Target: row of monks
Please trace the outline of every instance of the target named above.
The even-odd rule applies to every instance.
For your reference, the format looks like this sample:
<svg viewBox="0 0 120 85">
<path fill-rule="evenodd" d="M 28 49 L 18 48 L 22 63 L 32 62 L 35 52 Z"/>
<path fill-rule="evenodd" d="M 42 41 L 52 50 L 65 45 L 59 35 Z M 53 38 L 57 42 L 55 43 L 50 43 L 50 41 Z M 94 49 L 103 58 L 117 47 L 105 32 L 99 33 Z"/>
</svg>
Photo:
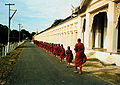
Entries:
<svg viewBox="0 0 120 85">
<path fill-rule="evenodd" d="M 69 45 L 68 48 L 65 52 L 65 48 L 64 50 L 63 45 L 50 43 L 45 42 L 41 41 L 33 40 L 33 43 L 37 46 L 41 48 L 46 50 L 47 51 L 51 53 L 56 57 L 56 55 L 58 59 L 59 57 L 61 63 L 64 59 L 65 57 L 66 59 L 67 64 L 68 62 L 67 67 L 68 67 L 72 61 L 73 60 L 73 56 L 72 51 L 71 52 Z"/>
</svg>

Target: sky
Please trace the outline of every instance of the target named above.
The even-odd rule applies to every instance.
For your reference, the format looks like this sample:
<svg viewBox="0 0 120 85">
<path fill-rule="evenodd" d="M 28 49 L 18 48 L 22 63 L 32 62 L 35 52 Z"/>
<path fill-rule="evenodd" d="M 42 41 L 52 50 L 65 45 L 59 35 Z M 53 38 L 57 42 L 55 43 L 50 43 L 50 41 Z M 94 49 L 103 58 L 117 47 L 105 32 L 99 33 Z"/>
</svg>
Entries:
<svg viewBox="0 0 120 85">
<path fill-rule="evenodd" d="M 18 30 L 18 24 L 22 24 L 23 28 L 21 29 L 25 29 L 30 32 L 36 32 L 38 29 L 38 33 L 39 32 L 46 29 L 51 26 L 54 21 L 54 20 L 59 19 L 63 19 L 71 15 L 71 5 L 73 5 L 75 7 L 79 6 L 80 2 L 80 0 L 0 0 L 0 24 L 7 25 L 8 27 L 8 14 L 9 16 L 8 6 L 5 6 L 5 4 L 9 3 L 16 4 L 13 6 L 11 6 L 11 9 L 16 10 L 17 8 L 17 11 L 13 18 L 12 17 L 11 24 L 11 30 L 16 29 L 14 30 Z M 13 12 L 14 11 L 11 11 L 11 16 Z"/>
</svg>

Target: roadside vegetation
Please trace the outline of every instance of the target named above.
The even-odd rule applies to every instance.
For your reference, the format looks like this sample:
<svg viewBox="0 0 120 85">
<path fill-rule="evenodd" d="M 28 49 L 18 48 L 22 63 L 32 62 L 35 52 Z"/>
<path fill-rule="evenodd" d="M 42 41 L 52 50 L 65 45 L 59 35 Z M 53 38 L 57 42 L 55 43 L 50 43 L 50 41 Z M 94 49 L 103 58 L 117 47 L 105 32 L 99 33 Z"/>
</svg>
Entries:
<svg viewBox="0 0 120 85">
<path fill-rule="evenodd" d="M 10 73 L 13 68 L 14 64 L 16 63 L 18 58 L 19 58 L 19 55 L 26 43 L 27 42 L 24 43 L 18 47 L 14 50 L 13 50 L 8 54 L 6 55 L 8 56 L 2 57 L 0 59 L 0 85 L 4 85 L 6 82 L 6 80 Z"/>
<path fill-rule="evenodd" d="M 7 44 L 8 40 L 8 27 L 5 25 L 0 24 L 0 46 L 3 46 Z M 24 29 L 21 29 L 20 34 L 20 41 L 25 40 L 27 38 L 31 40 L 33 38 L 31 37 L 35 35 L 35 32 L 29 33 L 30 32 Z M 17 42 L 19 42 L 19 31 L 14 29 L 12 30 L 10 30 L 10 42 L 11 44 Z"/>
</svg>

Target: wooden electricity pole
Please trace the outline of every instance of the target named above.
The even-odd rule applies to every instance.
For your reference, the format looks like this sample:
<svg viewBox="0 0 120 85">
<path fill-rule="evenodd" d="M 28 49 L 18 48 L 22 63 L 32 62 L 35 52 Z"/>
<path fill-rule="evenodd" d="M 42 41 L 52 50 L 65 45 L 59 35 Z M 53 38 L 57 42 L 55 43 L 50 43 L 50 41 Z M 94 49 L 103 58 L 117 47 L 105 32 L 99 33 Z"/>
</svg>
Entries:
<svg viewBox="0 0 120 85">
<path fill-rule="evenodd" d="M 23 28 L 22 24 L 18 24 L 19 28 L 19 43 L 20 41 L 20 33 L 22 26 Z"/>
<path fill-rule="evenodd" d="M 8 32 L 8 48 L 7 53 L 9 50 L 9 41 L 10 37 L 9 39 L 10 33 L 10 21 L 16 12 L 18 10 L 11 10 L 15 12 L 11 15 L 13 16 L 10 16 L 10 10 L 11 12 L 10 6 L 14 5 L 16 4 L 12 4 L 8 3 L 10 4 L 4 4 L 8 6 L 9 6 L 9 19 Z"/>
</svg>

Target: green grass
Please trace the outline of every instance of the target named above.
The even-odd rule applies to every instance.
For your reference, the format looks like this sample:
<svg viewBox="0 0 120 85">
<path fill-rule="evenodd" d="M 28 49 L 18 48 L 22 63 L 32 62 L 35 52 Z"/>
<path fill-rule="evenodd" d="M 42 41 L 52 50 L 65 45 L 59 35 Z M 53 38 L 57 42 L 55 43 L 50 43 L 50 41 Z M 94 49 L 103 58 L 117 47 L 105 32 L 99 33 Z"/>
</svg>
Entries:
<svg viewBox="0 0 120 85">
<path fill-rule="evenodd" d="M 91 53 L 87 54 L 87 57 L 89 57 L 95 54 L 95 52 L 89 52 Z"/>
<path fill-rule="evenodd" d="M 120 77 L 120 73 L 116 73 L 116 75 Z"/>
<path fill-rule="evenodd" d="M 112 66 L 110 65 L 115 66 L 117 65 L 115 64 L 105 64 L 104 62 L 100 61 L 100 63 L 104 66 Z"/>
<path fill-rule="evenodd" d="M 87 61 L 101 61 L 96 58 L 89 58 L 91 59 L 87 59 Z"/>
<path fill-rule="evenodd" d="M 103 79 L 113 83 L 116 85 L 120 85 L 120 74 L 116 74 L 112 75 L 114 74 L 110 74 L 107 72 L 103 72 L 102 74 L 98 74 L 96 75 Z"/>
<path fill-rule="evenodd" d="M 92 67 L 101 68 L 101 66 L 94 64 L 96 63 L 92 63 L 88 62 L 90 63 L 87 62 L 83 64 L 83 66 L 88 67 Z"/>
<path fill-rule="evenodd" d="M 112 76 L 106 72 L 101 73 L 103 74 L 98 74 L 99 76 L 105 78 L 109 79 L 113 79 L 115 77 L 113 76 Z"/>
</svg>

